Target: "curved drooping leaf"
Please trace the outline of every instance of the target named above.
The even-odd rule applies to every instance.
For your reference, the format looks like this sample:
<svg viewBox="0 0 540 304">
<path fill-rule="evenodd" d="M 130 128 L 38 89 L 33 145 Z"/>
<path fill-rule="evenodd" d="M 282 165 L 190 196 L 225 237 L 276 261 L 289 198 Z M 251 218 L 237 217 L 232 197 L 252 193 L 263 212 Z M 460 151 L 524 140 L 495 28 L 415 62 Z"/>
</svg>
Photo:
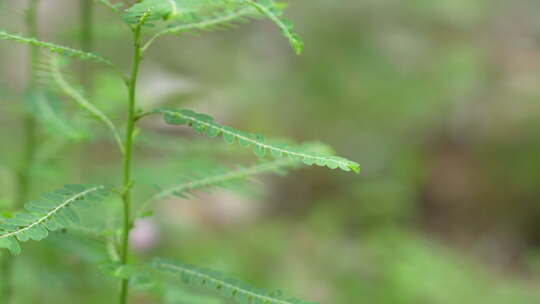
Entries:
<svg viewBox="0 0 540 304">
<path fill-rule="evenodd" d="M 112 122 L 101 110 L 91 103 L 78 91 L 69 84 L 63 76 L 60 70 L 56 57 L 52 56 L 50 62 L 50 71 L 52 75 L 54 80 L 63 93 L 71 97 L 80 107 L 86 111 L 93 117 L 102 122 L 111 132 L 119 148 L 122 153 L 124 152 L 124 148 L 122 140 L 116 127 Z"/>
<path fill-rule="evenodd" d="M 39 241 L 47 237 L 49 231 L 53 231 L 79 222 L 79 218 L 76 212 L 77 208 L 88 206 L 92 201 L 96 201 L 101 199 L 108 194 L 104 186 L 65 185 L 64 188 L 42 195 L 39 200 L 30 202 L 25 205 L 25 211 L 17 213 L 11 218 L 0 219 L 0 248 L 8 248 L 12 254 L 19 254 L 21 249 L 18 241 L 27 241 L 31 239 Z"/>
<path fill-rule="evenodd" d="M 159 271 L 172 274 L 177 276 L 185 283 L 192 286 L 207 288 L 235 301 L 237 304 L 315 304 L 315 302 L 309 302 L 295 298 L 285 298 L 280 291 L 269 292 L 252 287 L 236 279 L 227 278 L 219 272 L 177 262 L 160 259 L 154 259 L 150 265 L 150 267 Z"/>
<path fill-rule="evenodd" d="M 262 0 L 258 1 L 252 0 L 240 0 L 242 1 L 246 1 L 267 17 L 277 25 L 280 29 L 282 33 L 288 40 L 290 44 L 298 55 L 301 54 L 304 48 L 304 44 L 302 40 L 299 35 L 294 32 L 294 24 L 289 20 L 281 17 L 283 12 L 281 8 L 282 7 L 278 2 L 270 0 Z"/>
<path fill-rule="evenodd" d="M 174 125 L 187 125 L 191 127 L 196 131 L 209 137 L 213 138 L 221 135 L 226 142 L 231 144 L 237 142 L 242 146 L 247 147 L 251 146 L 255 154 L 260 157 L 264 157 L 268 153 L 277 158 L 288 157 L 295 160 L 301 161 L 307 165 L 312 165 L 325 166 L 332 169 L 340 168 L 345 171 L 353 171 L 358 173 L 360 169 L 359 164 L 344 158 L 324 153 L 307 151 L 303 149 L 299 148 L 290 147 L 284 144 L 271 143 L 267 143 L 263 136 L 237 130 L 227 126 L 223 126 L 215 122 L 211 116 L 204 114 L 197 113 L 191 110 L 185 110 L 161 107 L 149 113 L 163 114 L 166 123 Z"/>
<path fill-rule="evenodd" d="M 82 60 L 88 60 L 109 65 L 109 67 L 113 65 L 111 61 L 99 55 L 92 53 L 83 51 L 60 45 L 48 42 L 41 41 L 34 38 L 30 38 L 19 35 L 8 33 L 0 30 L 0 40 L 8 40 L 30 45 L 45 49 L 53 53 L 69 57 L 73 57 Z"/>
</svg>

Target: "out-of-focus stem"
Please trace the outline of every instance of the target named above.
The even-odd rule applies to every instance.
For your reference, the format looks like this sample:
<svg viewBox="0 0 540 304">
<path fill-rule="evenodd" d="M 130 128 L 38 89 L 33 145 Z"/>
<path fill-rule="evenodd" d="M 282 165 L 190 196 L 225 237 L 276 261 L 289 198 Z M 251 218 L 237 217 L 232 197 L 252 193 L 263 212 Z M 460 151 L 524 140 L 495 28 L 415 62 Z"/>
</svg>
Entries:
<svg viewBox="0 0 540 304">
<path fill-rule="evenodd" d="M 93 5 L 92 0 L 80 0 L 80 18 L 81 22 L 80 29 L 80 40 L 81 48 L 85 51 L 90 52 L 94 49 L 93 30 Z M 92 65 L 83 62 L 82 65 L 80 77 L 84 87 L 86 89 L 88 96 L 92 96 L 93 90 L 93 72 Z"/>
<path fill-rule="evenodd" d="M 16 172 L 17 182 L 14 200 L 12 208 L 16 209 L 22 207 L 26 201 L 30 192 L 31 180 L 31 173 L 36 152 L 37 140 L 37 131 L 35 118 L 26 109 L 23 111 L 22 124 L 23 135 L 22 152 L 19 165 Z M 0 303 L 10 303 L 13 293 L 12 280 L 12 276 L 14 260 L 12 256 L 6 255 L 2 257 L 0 272 L 1 270 L 1 278 Z M 37 39 L 38 34 L 37 19 L 37 14 L 38 0 L 30 0 L 27 13 L 26 20 L 28 35 Z M 35 65 L 38 61 L 39 57 L 39 50 L 36 46 L 31 46 L 29 52 L 29 72 L 27 90 L 30 92 L 36 89 Z"/>
</svg>

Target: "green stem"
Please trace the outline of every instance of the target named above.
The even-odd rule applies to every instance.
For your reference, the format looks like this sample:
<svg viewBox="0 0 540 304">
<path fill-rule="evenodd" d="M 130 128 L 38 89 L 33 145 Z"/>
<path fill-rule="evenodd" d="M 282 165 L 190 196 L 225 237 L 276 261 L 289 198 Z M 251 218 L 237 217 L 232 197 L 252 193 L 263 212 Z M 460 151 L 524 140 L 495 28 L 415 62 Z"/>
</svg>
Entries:
<svg viewBox="0 0 540 304">
<path fill-rule="evenodd" d="M 23 120 L 23 149 L 17 174 L 17 190 L 15 196 L 15 201 L 14 208 L 21 208 L 27 200 L 30 187 L 30 176 L 36 149 L 37 140 L 36 127 L 36 123 L 35 119 L 31 113 L 25 109 Z M 39 49 L 35 46 L 31 46 L 29 56 L 29 68 L 28 91 L 35 95 L 36 86 L 35 65 L 39 60 Z M 37 38 L 38 34 L 36 11 L 37 11 L 38 0 L 30 0 L 27 15 L 28 36 Z"/>
<path fill-rule="evenodd" d="M 17 189 L 15 199 L 15 208 L 21 208 L 27 200 L 30 187 L 30 173 L 33 163 L 36 147 L 36 121 L 32 114 L 25 110 L 23 121 L 23 128 L 24 132 L 23 141 L 23 150 L 17 175 Z M 29 68 L 28 91 L 35 91 L 36 87 L 35 65 L 39 60 L 39 48 L 35 46 L 31 46 L 29 56 Z M 37 11 L 38 0 L 30 0 L 27 15 L 27 28 L 29 36 L 37 38 L 38 34 L 36 11 Z"/>
<path fill-rule="evenodd" d="M 29 114 L 25 114 L 23 121 L 24 139 L 22 156 L 17 174 L 17 190 L 15 196 L 15 203 L 14 205 L 15 209 L 22 207 L 27 200 L 30 189 L 30 177 L 34 158 L 36 149 L 36 143 L 37 139 L 36 132 L 36 120 Z"/>
<path fill-rule="evenodd" d="M 16 175 L 17 179 L 16 191 L 12 208 L 16 209 L 22 207 L 27 200 L 30 190 L 30 178 L 37 145 L 37 130 L 35 118 L 25 109 L 23 119 L 23 143 L 22 154 Z M 6 255 L 2 257 L 0 270 L 2 279 L 0 294 L 0 303 L 10 303 L 13 294 L 12 277 L 14 257 Z M 38 32 L 36 12 L 37 12 L 38 0 L 30 0 L 26 20 L 28 35 L 31 37 L 37 37 Z M 29 91 L 35 90 L 36 85 L 35 66 L 39 58 L 39 50 L 36 46 L 31 46 L 29 56 L 29 77 L 27 86 Z"/>
<path fill-rule="evenodd" d="M 92 0 L 80 0 L 80 9 L 81 27 L 80 38 L 81 48 L 85 51 L 89 52 L 93 50 L 93 5 Z M 83 67 L 81 70 L 81 80 L 89 96 L 92 96 L 93 91 L 92 80 L 93 73 L 92 66 L 86 63 L 82 63 Z"/>
<path fill-rule="evenodd" d="M 141 47 L 140 43 L 141 33 L 141 26 L 139 25 L 133 29 L 134 37 L 134 52 L 132 70 L 130 79 L 128 83 L 128 94 L 129 98 L 128 111 L 128 118 L 126 130 L 126 135 L 124 150 L 125 150 L 123 167 L 124 171 L 123 178 L 123 192 L 122 196 L 123 204 L 123 225 L 121 249 L 121 264 L 126 265 L 128 261 L 129 241 L 129 233 L 132 226 L 130 216 L 131 188 L 132 184 L 131 175 L 131 167 L 133 148 L 134 129 L 136 120 L 136 88 L 139 71 L 139 67 L 141 62 Z M 128 278 L 121 281 L 120 304 L 127 304 L 128 288 Z"/>
</svg>

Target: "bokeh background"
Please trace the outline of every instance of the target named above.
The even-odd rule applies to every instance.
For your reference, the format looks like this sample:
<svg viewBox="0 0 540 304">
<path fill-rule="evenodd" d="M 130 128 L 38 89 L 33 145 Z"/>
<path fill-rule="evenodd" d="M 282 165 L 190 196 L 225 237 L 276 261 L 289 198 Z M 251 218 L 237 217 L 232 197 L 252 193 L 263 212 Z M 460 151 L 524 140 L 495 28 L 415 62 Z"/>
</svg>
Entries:
<svg viewBox="0 0 540 304">
<path fill-rule="evenodd" d="M 540 2 L 533 0 L 407 0 L 291 0 L 287 16 L 294 21 L 307 46 L 302 56 L 296 56 L 269 21 L 253 21 L 228 30 L 169 37 L 156 43 L 145 58 L 139 92 L 142 109 L 163 103 L 209 113 L 222 123 L 274 137 L 288 137 L 300 141 L 320 140 L 331 145 L 341 155 L 359 162 L 363 167 L 360 176 L 308 166 L 285 177 L 266 176 L 241 189 L 212 191 L 188 200 L 173 199 L 155 204 L 155 215 L 138 222 L 133 238 L 134 260 L 162 256 L 211 267 L 265 289 L 279 288 L 289 294 L 323 303 L 453 304 L 458 303 L 527 304 L 540 302 L 540 22 Z M 41 242 L 25 242 L 23 253 L 17 260 L 16 285 L 18 303 L 110 303 L 116 298 L 116 283 L 97 265 L 107 257 L 104 246 L 69 230 Z M 33 172 L 32 197 L 66 183 L 103 181 L 119 183 L 119 156 L 104 130 L 60 95 L 57 101 L 65 119 L 61 125 L 41 116 L 40 148 Z M 151 119 L 142 122 L 135 167 L 141 202 L 159 183 L 170 183 L 180 175 L 212 159 L 227 163 L 254 159 L 248 152 L 214 141 L 198 140 L 190 130 L 172 130 Z M 0 188 L 1 204 L 8 208 L 13 195 L 13 174 L 20 150 L 20 112 L 25 110 L 24 91 L 28 70 L 26 47 L 0 41 Z M 40 39 L 79 47 L 79 13 L 78 0 L 42 0 L 39 11 Z M 131 56 L 129 31 L 106 9 L 96 6 L 95 51 L 112 58 L 127 72 Z M 96 66 L 89 96 L 120 123 L 126 99 L 123 83 L 111 72 Z M 24 1 L 0 1 L 0 29 L 24 33 Z M 163 298 L 164 303 L 227 303 L 186 288 Z M 66 70 L 74 82 L 89 68 L 74 62 Z M 131 303 L 159 303 L 144 291 L 135 292 Z M 103 222 L 104 210 L 93 215 L 88 221 Z M 110 214 L 120 202 L 110 200 Z"/>
</svg>

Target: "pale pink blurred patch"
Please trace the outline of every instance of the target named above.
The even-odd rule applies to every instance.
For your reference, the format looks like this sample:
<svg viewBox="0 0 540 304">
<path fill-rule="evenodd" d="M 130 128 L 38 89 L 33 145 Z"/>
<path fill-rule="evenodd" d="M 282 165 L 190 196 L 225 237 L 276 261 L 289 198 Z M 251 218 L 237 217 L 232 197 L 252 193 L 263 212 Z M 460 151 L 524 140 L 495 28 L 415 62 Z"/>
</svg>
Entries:
<svg viewBox="0 0 540 304">
<path fill-rule="evenodd" d="M 151 219 L 137 219 L 134 224 L 134 228 L 132 230 L 130 234 L 130 243 L 133 250 L 137 252 L 145 252 L 151 250 L 157 243 L 159 239 L 159 231 L 157 226 L 155 222 Z"/>
</svg>

